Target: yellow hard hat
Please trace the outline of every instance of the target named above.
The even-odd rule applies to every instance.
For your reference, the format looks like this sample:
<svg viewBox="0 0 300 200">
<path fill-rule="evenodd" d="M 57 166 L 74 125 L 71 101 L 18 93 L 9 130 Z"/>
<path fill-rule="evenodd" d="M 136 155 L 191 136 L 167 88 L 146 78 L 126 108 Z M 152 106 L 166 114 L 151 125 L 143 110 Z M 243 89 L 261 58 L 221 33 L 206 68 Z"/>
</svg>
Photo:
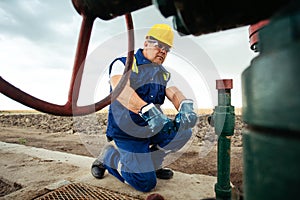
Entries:
<svg viewBox="0 0 300 200">
<path fill-rule="evenodd" d="M 172 29 L 169 25 L 165 24 L 155 24 L 155 25 L 151 27 L 151 28 L 148 32 L 146 36 L 150 36 L 153 37 L 158 40 L 172 47 L 173 45 L 174 34 Z"/>
</svg>

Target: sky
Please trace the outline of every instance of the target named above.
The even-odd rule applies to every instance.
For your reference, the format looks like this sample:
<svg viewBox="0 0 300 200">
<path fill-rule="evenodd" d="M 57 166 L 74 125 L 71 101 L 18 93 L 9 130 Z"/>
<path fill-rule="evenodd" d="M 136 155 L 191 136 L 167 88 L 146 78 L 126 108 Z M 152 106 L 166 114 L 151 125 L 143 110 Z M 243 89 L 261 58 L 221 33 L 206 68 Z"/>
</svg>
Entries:
<svg viewBox="0 0 300 200">
<path fill-rule="evenodd" d="M 22 90 L 36 97 L 49 102 L 62 105 L 66 103 L 79 32 L 82 18 L 73 7 L 71 0 L 0 0 L 0 76 Z M 250 49 L 249 44 L 248 26 L 241 27 L 197 36 L 181 36 L 175 31 L 174 47 L 168 55 L 164 65 L 172 74 L 172 80 L 185 94 L 189 98 L 194 99 L 198 108 L 213 108 L 217 103 L 217 92 L 215 85 L 215 79 L 233 79 L 232 104 L 236 107 L 242 107 L 241 74 L 250 64 L 251 60 L 257 55 Z M 126 55 L 127 49 L 127 37 L 125 20 L 124 15 L 111 20 L 105 21 L 98 18 L 95 20 L 91 37 L 80 96 L 77 105 L 84 105 L 99 101 L 109 93 L 107 67 L 115 57 Z M 154 5 L 132 12 L 135 34 L 135 49 L 142 47 L 145 34 L 151 26 L 157 23 L 165 23 L 173 26 L 171 17 L 165 19 Z M 0 110 L 25 110 L 29 108 L 0 94 Z M 167 101 L 165 107 L 171 106 Z"/>
</svg>

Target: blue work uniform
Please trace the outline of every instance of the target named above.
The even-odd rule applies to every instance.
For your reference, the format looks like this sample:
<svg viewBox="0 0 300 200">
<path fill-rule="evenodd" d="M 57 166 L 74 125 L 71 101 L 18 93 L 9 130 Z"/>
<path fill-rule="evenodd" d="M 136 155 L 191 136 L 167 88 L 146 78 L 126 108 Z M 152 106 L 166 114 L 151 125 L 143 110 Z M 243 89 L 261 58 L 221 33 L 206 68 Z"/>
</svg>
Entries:
<svg viewBox="0 0 300 200">
<path fill-rule="evenodd" d="M 104 164 L 109 173 L 113 175 L 123 182 L 127 183 L 139 191 L 148 192 L 156 186 L 156 176 L 155 171 L 161 167 L 164 158 L 169 152 L 173 152 L 183 147 L 190 138 L 192 133 L 190 129 L 177 132 L 173 131 L 170 134 L 161 132 L 156 133 L 152 133 L 148 127 L 146 122 L 140 115 L 130 111 L 126 108 L 116 99 L 109 107 L 108 124 L 106 134 L 108 138 L 114 141 L 118 149 L 111 149 L 106 154 L 104 160 Z M 130 77 L 130 85 L 139 96 L 143 100 L 148 103 L 152 103 L 159 109 L 164 102 L 166 94 L 166 87 L 170 77 L 170 73 L 161 65 L 153 63 L 144 57 L 141 48 L 136 53 Z M 114 60 L 111 64 L 109 70 L 110 71 L 115 61 L 119 60 L 126 64 L 126 57 L 122 57 Z"/>
</svg>

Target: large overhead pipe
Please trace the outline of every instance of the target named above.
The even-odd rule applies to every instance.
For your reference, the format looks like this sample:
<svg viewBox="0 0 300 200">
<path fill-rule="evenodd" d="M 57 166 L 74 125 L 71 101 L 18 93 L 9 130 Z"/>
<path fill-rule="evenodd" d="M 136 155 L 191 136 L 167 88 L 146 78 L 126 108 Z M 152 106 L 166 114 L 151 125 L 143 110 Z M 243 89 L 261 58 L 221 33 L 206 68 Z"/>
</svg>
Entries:
<svg viewBox="0 0 300 200">
<path fill-rule="evenodd" d="M 196 36 L 207 33 L 234 28 L 241 26 L 253 24 L 270 17 L 276 12 L 287 5 L 293 0 L 274 0 L 270 3 L 269 1 L 256 0 L 248 1 L 248 2 L 236 0 L 218 1 L 220 0 L 191 0 L 187 1 L 183 0 L 147 0 L 143 1 L 123 0 L 124 1 L 117 0 L 113 1 L 109 0 L 72 0 L 73 3 L 78 10 L 82 10 L 83 9 L 104 20 L 108 20 L 148 6 L 154 4 L 164 17 L 173 17 L 173 24 L 175 29 L 182 35 L 187 35 L 191 34 Z"/>
<path fill-rule="evenodd" d="M 152 0 L 135 1 L 131 0 L 72 0 L 72 2 L 74 6 L 78 13 L 86 15 L 91 15 L 95 17 L 97 17 L 104 20 L 109 20 L 115 18 L 115 17 L 124 15 L 134 11 L 148 6 L 152 4 Z"/>
<path fill-rule="evenodd" d="M 288 4 L 292 0 L 275 0 L 271 2 L 259 0 L 246 1 L 232 0 L 223 1 L 215 0 L 191 0 L 187 1 L 183 0 L 154 0 L 154 2 L 165 17 L 173 16 L 173 23 L 176 30 L 183 35 L 187 35 L 191 34 L 196 36 L 207 33 L 234 28 L 247 25 L 254 24 L 264 19 L 267 19 L 280 9 Z"/>
<path fill-rule="evenodd" d="M 72 0 L 73 3 L 78 10 L 84 10 L 104 20 L 108 20 L 148 6 L 154 4 L 164 17 L 173 17 L 173 21 L 174 27 L 180 34 L 185 35 L 192 34 L 196 36 L 207 33 L 234 28 L 246 25 L 254 24 L 264 19 L 268 19 L 270 17 L 276 12 L 287 5 L 293 0 L 273 0 L 272 2 L 261 0 L 244 1 L 234 0 L 221 1 L 217 0 L 191 0 L 187 1 L 183 0 L 146 0 L 142 1 L 126 0 L 120 1 L 122 0 Z"/>
</svg>

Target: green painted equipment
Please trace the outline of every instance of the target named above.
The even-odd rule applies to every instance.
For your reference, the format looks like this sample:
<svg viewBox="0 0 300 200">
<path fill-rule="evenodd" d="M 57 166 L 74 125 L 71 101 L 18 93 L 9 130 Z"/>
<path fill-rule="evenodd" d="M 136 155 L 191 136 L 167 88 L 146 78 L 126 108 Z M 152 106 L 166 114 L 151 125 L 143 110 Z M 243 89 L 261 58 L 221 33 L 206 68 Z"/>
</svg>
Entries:
<svg viewBox="0 0 300 200">
<path fill-rule="evenodd" d="M 230 165 L 231 137 L 234 133 L 235 119 L 234 108 L 231 104 L 231 99 L 232 79 L 225 79 L 221 80 L 216 80 L 216 88 L 218 91 L 218 106 L 216 106 L 212 115 L 209 120 L 211 125 L 215 127 L 215 132 L 218 136 L 218 147 L 217 160 L 218 164 L 217 171 L 217 182 L 215 186 L 216 199 L 224 200 L 231 199 L 230 171 Z"/>
<path fill-rule="evenodd" d="M 256 58 L 252 60 L 251 65 L 242 73 L 243 109 L 243 120 L 247 124 L 247 128 L 243 130 L 244 174 L 244 195 L 246 200 L 266 200 L 299 199 L 300 171 L 300 96 L 299 88 L 300 62 L 300 1 L 295 1 L 290 6 L 275 15 L 270 21 L 259 33 L 258 51 L 261 52 Z"/>
</svg>

